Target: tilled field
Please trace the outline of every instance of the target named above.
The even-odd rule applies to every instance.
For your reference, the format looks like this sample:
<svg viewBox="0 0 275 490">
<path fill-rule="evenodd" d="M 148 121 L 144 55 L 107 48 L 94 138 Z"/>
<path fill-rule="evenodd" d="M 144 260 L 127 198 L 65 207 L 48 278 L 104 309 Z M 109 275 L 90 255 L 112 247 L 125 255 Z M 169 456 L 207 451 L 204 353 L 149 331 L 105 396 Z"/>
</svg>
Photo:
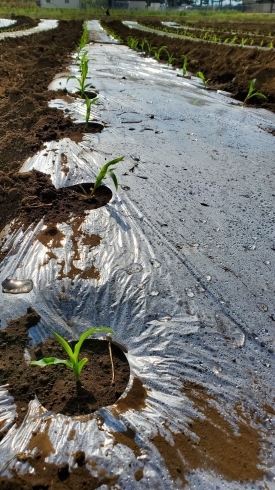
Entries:
<svg viewBox="0 0 275 490">
<path fill-rule="evenodd" d="M 275 112 L 275 51 L 270 49 L 263 49 L 255 47 L 243 47 L 225 43 L 225 44 L 203 40 L 199 38 L 193 39 L 178 39 L 156 33 L 143 32 L 137 29 L 126 26 L 121 21 L 103 19 L 102 25 L 118 36 L 126 43 L 129 36 L 137 38 L 140 44 L 144 38 L 157 50 L 165 45 L 169 52 L 176 59 L 172 62 L 174 67 L 181 68 L 183 56 L 187 56 L 188 62 L 188 70 L 193 74 L 200 70 L 208 81 L 208 86 L 213 89 L 219 89 L 231 92 L 236 99 L 243 101 L 246 97 L 251 80 L 256 78 L 256 90 L 263 93 L 267 98 L 263 100 L 255 97 L 249 100 L 249 104 L 267 109 Z M 140 19 L 139 23 L 158 29 L 164 30 L 164 26 L 157 20 Z M 241 26 L 242 32 L 237 36 L 241 39 L 250 37 L 244 33 L 251 32 L 251 25 L 246 26 L 244 21 Z M 230 39 L 234 36 L 233 32 L 240 31 L 240 25 L 230 26 L 231 34 L 226 32 L 225 36 Z M 216 27 L 207 26 L 208 36 L 214 36 Z M 264 35 L 270 35 L 270 43 L 273 39 L 274 33 L 269 26 Z M 167 55 L 164 49 L 161 53 L 161 61 L 167 61 Z M 195 30 L 189 32 L 201 34 L 207 32 Z M 254 33 L 259 32 L 254 26 Z M 175 34 L 175 29 L 169 30 Z M 218 31 L 217 36 L 221 36 Z"/>
</svg>

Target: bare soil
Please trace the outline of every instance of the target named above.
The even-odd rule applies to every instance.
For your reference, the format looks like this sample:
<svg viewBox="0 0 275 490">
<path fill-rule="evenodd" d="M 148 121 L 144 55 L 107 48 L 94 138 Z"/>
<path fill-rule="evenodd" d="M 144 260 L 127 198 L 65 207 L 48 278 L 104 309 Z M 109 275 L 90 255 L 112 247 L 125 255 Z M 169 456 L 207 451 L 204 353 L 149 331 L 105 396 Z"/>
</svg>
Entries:
<svg viewBox="0 0 275 490">
<path fill-rule="evenodd" d="M 56 413 L 72 416 L 90 414 L 101 407 L 114 404 L 123 393 L 128 383 L 130 374 L 128 362 L 122 350 L 116 344 L 111 344 L 115 373 L 115 381 L 112 385 L 112 372 L 108 341 L 100 340 L 86 340 L 83 344 L 80 354 L 79 359 L 86 357 L 90 360 L 83 369 L 81 375 L 81 383 L 78 387 L 75 382 L 72 370 L 62 364 L 58 365 L 51 365 L 44 368 L 29 365 L 24 356 L 24 352 L 27 347 L 31 360 L 38 360 L 49 357 L 56 357 L 60 359 L 66 359 L 67 355 L 56 339 L 48 339 L 34 348 L 28 347 L 29 339 L 28 329 L 36 325 L 40 319 L 39 315 L 30 307 L 26 314 L 19 318 L 10 322 L 6 328 L 0 331 L 1 366 L 0 373 L 0 385 L 9 384 L 9 392 L 13 397 L 16 403 L 17 417 L 16 421 L 19 426 L 25 416 L 29 401 L 37 397 L 42 405 L 47 409 Z M 70 345 L 74 346 L 75 342 Z"/>
<path fill-rule="evenodd" d="M 56 29 L 14 39 L 10 38 L 0 42 L 0 55 L 1 59 L 0 72 L 1 78 L 0 101 L 0 131 L 2 136 L 0 143 L 1 158 L 0 167 L 0 202 L 1 206 L 0 225 L 0 230 L 14 218 L 19 218 L 19 222 L 25 227 L 38 220 L 44 215 L 49 217 L 45 220 L 55 220 L 65 219 L 69 212 L 79 211 L 79 206 L 86 209 L 96 208 L 109 201 L 111 197 L 111 191 L 107 190 L 102 204 L 100 200 L 105 191 L 99 192 L 93 200 L 83 199 L 79 192 L 79 203 L 75 190 L 69 189 L 56 190 L 48 177 L 38 172 L 30 172 L 19 176 L 18 172 L 24 160 L 43 148 L 46 141 L 58 140 L 65 137 L 81 140 L 83 133 L 101 131 L 101 124 L 89 124 L 88 128 L 83 124 L 76 124 L 61 111 L 48 108 L 48 101 L 64 94 L 53 92 L 47 89 L 54 76 L 66 68 L 70 61 L 69 57 L 75 48 L 82 33 L 82 22 L 74 21 L 60 21 Z M 63 171 L 66 172 L 65 161 Z"/>
<path fill-rule="evenodd" d="M 29 29 L 35 27 L 39 24 L 40 20 L 38 19 L 33 19 L 29 17 L 23 16 L 11 15 L 11 19 L 15 21 L 15 23 L 11 24 L 13 25 L 0 27 L 0 32 L 13 32 L 21 30 Z"/>
<path fill-rule="evenodd" d="M 123 393 L 128 383 L 130 374 L 128 362 L 122 350 L 116 345 L 111 342 L 111 347 L 116 381 L 112 384 L 112 371 L 109 350 L 109 342 L 102 340 L 85 340 L 78 359 L 88 357 L 89 361 L 82 370 L 80 386 L 75 383 L 72 371 L 62 364 L 43 368 L 29 365 L 25 358 L 24 354 L 26 347 L 32 360 L 39 360 L 44 357 L 57 357 L 61 359 L 67 358 L 64 351 L 56 340 L 48 339 L 34 348 L 28 347 L 29 339 L 28 329 L 39 323 L 40 317 L 32 308 L 28 308 L 26 314 L 15 320 L 11 321 L 5 329 L 0 331 L 0 346 L 1 352 L 0 375 L 0 385 L 9 383 L 9 392 L 15 401 L 17 414 L 16 423 L 19 427 L 26 414 L 29 402 L 37 396 L 42 406 L 53 412 L 71 416 L 79 416 L 88 415 L 103 406 L 113 405 Z M 67 464 L 57 465 L 45 463 L 45 458 L 49 453 L 54 451 L 47 433 L 35 432 L 29 444 L 28 450 L 37 449 L 36 455 L 32 456 L 18 452 L 17 459 L 29 462 L 35 470 L 35 474 L 18 475 L 15 471 L 12 479 L 0 476 L 0 489 L 18 490 L 41 489 L 55 488 L 59 490 L 68 489 L 94 489 L 103 484 L 112 485 L 118 477 L 108 477 L 101 474 L 95 479 L 85 467 L 86 455 L 80 450 L 75 452 L 74 458 L 81 471 L 77 468 L 70 472 Z M 75 434 L 71 434 L 72 440 Z M 0 432 L 1 437 L 5 434 Z"/>
<path fill-rule="evenodd" d="M 233 45 L 214 43 L 200 40 L 173 38 L 168 36 L 145 32 L 126 26 L 120 20 L 102 19 L 102 27 L 106 27 L 121 38 L 123 42 L 127 44 L 127 36 L 136 37 L 140 42 L 145 38 L 156 50 L 165 45 L 169 52 L 174 55 L 173 67 L 182 68 L 182 56 L 186 54 L 188 61 L 188 71 L 195 75 L 197 71 L 203 72 L 210 88 L 231 92 L 234 98 L 241 101 L 245 100 L 251 80 L 257 78 L 256 90 L 263 93 L 267 97 L 266 101 L 255 97 L 248 101 L 247 105 L 265 108 L 275 113 L 275 50 L 265 50 L 252 47 L 248 48 Z M 163 30 L 163 26 L 159 20 L 145 18 L 138 21 L 150 27 Z M 212 28 L 214 33 L 217 24 L 208 22 L 207 28 Z M 244 32 L 249 31 L 250 25 L 246 28 L 244 19 L 241 26 Z M 162 50 L 161 61 L 167 61 L 167 54 Z M 234 25 L 230 24 L 230 28 L 234 31 Z M 240 25 L 236 25 L 235 30 L 239 30 Z"/>
</svg>

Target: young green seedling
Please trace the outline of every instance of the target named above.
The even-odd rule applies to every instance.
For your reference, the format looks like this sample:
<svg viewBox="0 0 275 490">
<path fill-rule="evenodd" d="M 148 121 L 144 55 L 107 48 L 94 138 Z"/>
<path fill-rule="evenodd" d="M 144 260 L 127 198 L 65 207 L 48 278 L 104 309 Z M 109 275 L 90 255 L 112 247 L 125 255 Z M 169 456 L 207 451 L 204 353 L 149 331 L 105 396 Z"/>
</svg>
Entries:
<svg viewBox="0 0 275 490">
<path fill-rule="evenodd" d="M 132 49 L 134 50 L 138 50 L 138 47 L 139 43 L 138 39 L 131 36 L 128 36 L 126 40 L 127 41 L 127 45 Z"/>
<path fill-rule="evenodd" d="M 204 74 L 200 71 L 196 73 L 196 76 L 200 78 L 202 81 L 203 85 L 205 89 L 207 88 L 207 84 L 208 80 L 206 80 Z"/>
<path fill-rule="evenodd" d="M 92 194 L 92 196 L 98 186 L 99 187 L 101 184 L 103 179 L 105 178 L 109 175 L 112 179 L 115 186 L 116 190 L 118 189 L 118 183 L 116 175 L 114 173 L 115 168 L 109 168 L 111 167 L 124 159 L 124 156 L 122 156 L 115 159 L 114 159 L 102 166 L 96 178 L 96 180 L 92 189 L 91 188 Z"/>
<path fill-rule="evenodd" d="M 167 55 L 167 62 L 168 66 L 172 65 L 173 61 L 176 61 L 176 58 L 172 56 L 174 55 L 172 54 L 171 54 L 167 51 L 169 50 L 165 50 Z"/>
<path fill-rule="evenodd" d="M 161 57 L 161 52 L 163 51 L 167 51 L 167 46 L 164 46 L 160 47 L 157 51 L 156 49 L 154 53 L 154 57 L 155 57 L 157 61 L 160 61 Z"/>
<path fill-rule="evenodd" d="M 255 96 L 260 98 L 262 99 L 266 99 L 266 96 L 263 94 L 259 92 L 255 92 L 255 88 L 256 78 L 250 82 L 250 84 L 249 89 L 247 95 L 242 104 L 242 106 L 244 106 L 248 100 Z"/>
<path fill-rule="evenodd" d="M 148 42 L 145 38 L 144 42 L 145 40 L 144 44 L 144 48 L 148 56 L 152 56 L 154 53 L 156 49 L 156 48 L 152 46 L 150 42 Z"/>
<path fill-rule="evenodd" d="M 187 57 L 188 56 L 184 55 L 181 57 L 183 58 L 183 62 L 182 71 L 183 77 L 186 76 L 187 70 L 188 60 L 187 62 Z"/>
<path fill-rule="evenodd" d="M 89 122 L 91 112 L 91 108 L 93 104 L 95 104 L 98 100 L 99 99 L 98 97 L 91 99 L 90 99 L 86 96 L 85 95 L 86 112 L 85 122 L 87 127 Z"/>
<path fill-rule="evenodd" d="M 65 339 L 56 332 L 52 330 L 53 334 L 56 339 L 61 345 L 67 354 L 70 360 L 65 360 L 52 357 L 44 358 L 38 361 L 30 361 L 29 364 L 32 365 L 36 365 L 42 367 L 55 364 L 64 364 L 68 367 L 73 370 L 74 375 L 76 383 L 79 384 L 80 380 L 80 374 L 84 366 L 88 362 L 88 358 L 84 358 L 79 361 L 79 356 L 80 350 L 85 339 L 89 336 L 97 332 L 104 332 L 113 333 L 112 329 L 105 327 L 100 327 L 96 328 L 92 328 L 85 332 L 80 336 L 79 340 L 75 346 L 73 351 L 70 346 Z"/>
</svg>

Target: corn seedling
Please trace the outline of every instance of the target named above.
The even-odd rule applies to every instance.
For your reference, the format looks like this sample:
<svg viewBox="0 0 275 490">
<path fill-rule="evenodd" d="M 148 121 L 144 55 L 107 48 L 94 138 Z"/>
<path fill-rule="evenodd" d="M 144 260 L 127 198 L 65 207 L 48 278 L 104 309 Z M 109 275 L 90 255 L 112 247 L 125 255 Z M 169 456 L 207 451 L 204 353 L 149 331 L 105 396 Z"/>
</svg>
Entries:
<svg viewBox="0 0 275 490">
<path fill-rule="evenodd" d="M 167 46 L 163 46 L 161 47 L 157 50 L 155 50 L 154 55 L 154 56 L 158 62 L 159 60 L 160 62 L 161 56 L 162 51 L 167 51 Z"/>
<path fill-rule="evenodd" d="M 206 80 L 204 74 L 200 71 L 196 73 L 196 76 L 200 78 L 202 81 L 203 85 L 205 89 L 207 88 L 207 84 L 208 80 Z"/>
<path fill-rule="evenodd" d="M 172 65 L 173 61 L 176 61 L 176 58 L 172 56 L 174 55 L 172 54 L 171 54 L 167 51 L 169 50 L 165 50 L 167 55 L 167 62 L 168 66 Z"/>
<path fill-rule="evenodd" d="M 224 41 L 225 44 L 229 43 L 230 39 L 228 38 L 227 37 Z"/>
<path fill-rule="evenodd" d="M 146 39 L 143 39 L 140 44 L 140 45 L 142 52 L 146 52 L 147 45 L 148 43 Z"/>
<path fill-rule="evenodd" d="M 273 45 L 273 41 L 271 41 L 268 47 L 269 47 L 270 50 L 273 50 L 274 46 Z"/>
<path fill-rule="evenodd" d="M 76 75 L 72 75 L 68 77 L 67 81 L 72 78 L 76 79 L 78 83 L 77 90 L 80 94 L 82 98 L 85 98 L 85 91 L 93 86 L 92 85 L 91 83 L 85 83 L 86 77 L 85 78 L 81 75 L 80 77 L 74 76 Z"/>
<path fill-rule="evenodd" d="M 29 364 L 32 365 L 36 365 L 42 367 L 55 364 L 65 364 L 69 368 L 73 370 L 74 375 L 76 383 L 79 384 L 80 382 L 80 375 L 84 365 L 88 362 L 88 358 L 84 358 L 79 361 L 79 354 L 83 343 L 85 339 L 89 336 L 97 332 L 103 332 L 114 333 L 110 328 L 103 327 L 99 327 L 90 329 L 81 335 L 73 350 L 72 350 L 70 346 L 65 339 L 56 332 L 52 330 L 52 332 L 57 341 L 59 342 L 67 354 L 70 360 L 65 360 L 52 357 L 44 358 L 38 361 L 30 361 Z"/>
<path fill-rule="evenodd" d="M 145 45 L 144 43 L 145 50 L 148 56 L 152 56 L 154 53 L 156 49 L 156 48 L 151 45 L 151 43 L 146 40 L 145 41 Z"/>
<path fill-rule="evenodd" d="M 129 47 L 134 50 L 138 50 L 138 46 L 139 42 L 138 39 L 131 36 L 128 36 L 126 40 L 127 42 L 128 47 Z"/>
<path fill-rule="evenodd" d="M 89 38 L 87 24 L 88 23 L 84 22 L 83 27 L 83 32 L 80 40 L 78 45 L 77 52 L 77 59 L 79 59 L 81 50 L 85 47 L 89 40 Z"/>
<path fill-rule="evenodd" d="M 188 60 L 187 62 L 187 57 L 188 56 L 184 55 L 182 56 L 183 60 L 182 72 L 183 76 L 186 76 L 187 70 Z"/>
<path fill-rule="evenodd" d="M 254 40 L 252 39 L 250 43 L 250 46 L 253 46 L 254 44 Z"/>
<path fill-rule="evenodd" d="M 260 98 L 262 99 L 266 99 L 266 96 L 263 94 L 259 92 L 255 92 L 255 88 L 256 78 L 250 82 L 250 84 L 249 89 L 246 97 L 242 105 L 244 106 L 248 100 L 255 96 Z"/>
<path fill-rule="evenodd" d="M 98 101 L 98 97 L 96 98 L 90 99 L 86 96 L 85 95 L 86 112 L 86 119 L 85 117 L 86 126 L 88 126 L 89 121 L 91 112 L 91 108 L 93 104 L 94 104 Z"/>
<path fill-rule="evenodd" d="M 90 199 L 94 194 L 96 189 L 100 186 L 102 182 L 107 176 L 111 177 L 115 186 L 116 190 L 118 189 L 118 183 L 117 178 L 114 172 L 115 168 L 113 168 L 114 165 L 118 163 L 124 159 L 124 156 L 122 156 L 117 158 L 110 161 L 104 165 L 103 165 L 98 174 L 95 181 L 94 185 L 90 188 L 90 192 L 86 193 L 83 187 L 81 187 L 84 193 L 85 194 L 81 194 L 82 197 L 86 199 Z"/>
<path fill-rule="evenodd" d="M 81 74 L 80 77 L 75 76 L 77 75 L 72 75 L 67 78 L 67 82 L 70 79 L 76 79 L 78 83 L 77 90 L 80 94 L 82 98 L 85 98 L 85 91 L 93 86 L 92 85 L 91 83 L 86 83 L 86 79 L 88 74 L 88 65 L 87 52 L 85 52 L 80 59 L 80 70 Z"/>
<path fill-rule="evenodd" d="M 124 156 L 122 156 L 112 160 L 104 165 L 103 166 L 99 172 L 99 173 L 94 184 L 92 194 L 101 184 L 103 179 L 107 177 L 109 175 L 112 179 L 115 186 L 116 190 L 118 189 L 118 182 L 115 174 L 114 173 L 115 168 L 109 168 L 111 167 L 124 159 Z"/>
<path fill-rule="evenodd" d="M 242 38 L 241 41 L 241 46 L 244 46 L 247 42 L 247 38 Z"/>
<path fill-rule="evenodd" d="M 261 40 L 260 44 L 261 48 L 262 46 L 263 48 L 264 40 Z"/>
<path fill-rule="evenodd" d="M 235 36 L 231 39 L 230 44 L 235 44 L 238 38 L 239 37 Z"/>
</svg>

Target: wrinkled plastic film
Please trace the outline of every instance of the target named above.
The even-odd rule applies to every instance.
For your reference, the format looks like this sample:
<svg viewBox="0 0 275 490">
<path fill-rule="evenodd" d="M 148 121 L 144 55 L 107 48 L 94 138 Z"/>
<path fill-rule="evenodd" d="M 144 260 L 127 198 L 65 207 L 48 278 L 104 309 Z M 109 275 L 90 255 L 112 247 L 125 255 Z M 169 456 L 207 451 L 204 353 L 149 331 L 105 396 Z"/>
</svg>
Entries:
<svg viewBox="0 0 275 490">
<path fill-rule="evenodd" d="M 103 73 L 95 70 L 91 74 L 99 79 L 101 101 L 94 116 L 95 120 L 104 121 L 107 127 L 99 135 L 86 135 L 79 145 L 68 139 L 47 143 L 47 149 L 25 162 L 22 172 L 33 168 L 50 174 L 55 187 L 61 187 L 91 180 L 105 160 L 124 154 L 126 160 L 118 165 L 117 174 L 122 187 L 107 206 L 87 213 L 82 222 L 76 222 L 76 217 L 57 226 L 62 238 L 58 247 L 46 247 L 36 238 L 44 228 L 43 221 L 25 231 L 20 230 L 8 238 L 3 247 L 12 246 L 0 269 L 0 283 L 8 277 L 18 281 L 27 279 L 33 281 L 33 289 L 27 294 L 0 295 L 2 329 L 11 320 L 25 314 L 28 306 L 34 307 L 41 317 L 39 324 L 29 330 L 34 345 L 50 336 L 51 327 L 67 338 L 74 338 L 91 326 L 106 325 L 115 331 L 114 340 L 127 346 L 131 377 L 126 393 L 132 389 L 135 377 L 141 381 L 144 389 L 144 402 L 139 409 L 130 407 L 126 411 L 107 406 L 86 417 L 68 417 L 49 413 L 35 400 L 30 403 L 24 422 L 20 428 L 13 427 L 1 442 L 0 462 L 2 473 L 11 475 L 12 468 L 22 472 L 30 470 L 29 463 L 16 460 L 16 453 L 26 452 L 34 430 L 47 433 L 54 449 L 45 460 L 59 464 L 65 460 L 74 468 L 73 453 L 81 448 L 97 465 L 87 465 L 92 474 L 104 469 L 108 475 L 119 474 L 117 484 L 121 488 L 148 488 L 148 484 L 160 489 L 184 487 L 182 479 L 172 478 L 167 460 L 153 441 L 162 436 L 174 448 L 177 433 L 183 433 L 198 441 L 198 436 L 189 423 L 199 417 L 206 417 L 188 394 L 188 383 L 201 386 L 213 396 L 212 402 L 231 425 L 233 433 L 238 432 L 240 422 L 252 409 L 264 415 L 261 400 L 274 390 L 273 358 L 261 350 L 258 339 L 250 336 L 249 326 L 222 301 L 213 285 L 213 274 L 206 269 L 203 255 L 195 241 L 183 244 L 181 250 L 165 232 L 164 224 L 169 215 L 171 223 L 178 225 L 178 213 L 182 205 L 169 195 L 172 178 L 167 167 L 167 181 L 162 173 L 169 157 L 183 164 L 174 147 L 179 135 L 172 130 L 161 152 L 163 133 L 168 128 L 160 116 L 148 123 L 149 106 L 144 87 L 133 96 L 115 98 L 109 94 L 117 88 Z M 198 468 L 186 475 L 190 484 L 199 488 L 236 488 L 236 484 L 217 474 Z M 16 408 L 8 396 L 7 387 L 2 387 L 0 420 L 12 425 Z M 129 427 L 135 431 L 135 441 L 141 452 L 137 455 L 129 446 L 116 442 L 116 434 L 125 432 Z M 100 278 L 83 280 L 79 275 L 69 277 L 73 265 L 84 271 L 93 265 L 99 272 Z M 116 67 L 125 71 L 126 60 L 136 60 L 136 55 L 128 52 L 124 46 L 117 47 L 121 59 Z M 272 484 L 272 454 L 262 449 L 261 459 L 269 469 L 264 482 Z M 100 236 L 99 244 L 93 247 L 83 246 L 83 238 L 92 235 Z M 81 121 L 84 112 L 78 101 L 67 106 Z M 107 62 L 110 52 L 97 47 L 97 63 Z M 261 385 L 254 388 L 255 369 L 260 365 Z M 66 153 L 69 173 L 62 172 L 61 153 Z M 185 161 L 191 160 L 192 142 L 187 138 Z M 147 61 L 148 72 L 161 74 L 161 68 L 156 68 Z M 144 477 L 137 482 L 134 475 L 138 469 L 142 469 Z M 273 442 L 273 433 L 271 429 L 264 437 L 266 442 Z M 138 136 L 132 136 L 129 127 L 140 127 Z M 124 176 L 135 163 L 139 164 L 130 177 Z M 148 139 L 148 126 L 159 140 Z M 208 104 L 218 105 L 217 100 L 203 96 Z M 256 430 L 263 431 L 262 423 L 253 421 Z M 191 98 L 197 97 L 194 85 L 188 93 Z M 242 415 L 236 407 L 240 401 L 244 404 Z M 72 243 L 77 238 L 78 260 Z M 242 482 L 240 488 L 251 488 L 251 483 Z M 74 440 L 68 440 L 71 429 L 75 430 Z M 194 212 L 203 219 L 199 206 Z M 56 258 L 49 258 L 49 251 L 53 252 Z M 98 417 L 104 422 L 99 429 Z M 165 107 L 159 110 L 165 116 Z"/>
</svg>

